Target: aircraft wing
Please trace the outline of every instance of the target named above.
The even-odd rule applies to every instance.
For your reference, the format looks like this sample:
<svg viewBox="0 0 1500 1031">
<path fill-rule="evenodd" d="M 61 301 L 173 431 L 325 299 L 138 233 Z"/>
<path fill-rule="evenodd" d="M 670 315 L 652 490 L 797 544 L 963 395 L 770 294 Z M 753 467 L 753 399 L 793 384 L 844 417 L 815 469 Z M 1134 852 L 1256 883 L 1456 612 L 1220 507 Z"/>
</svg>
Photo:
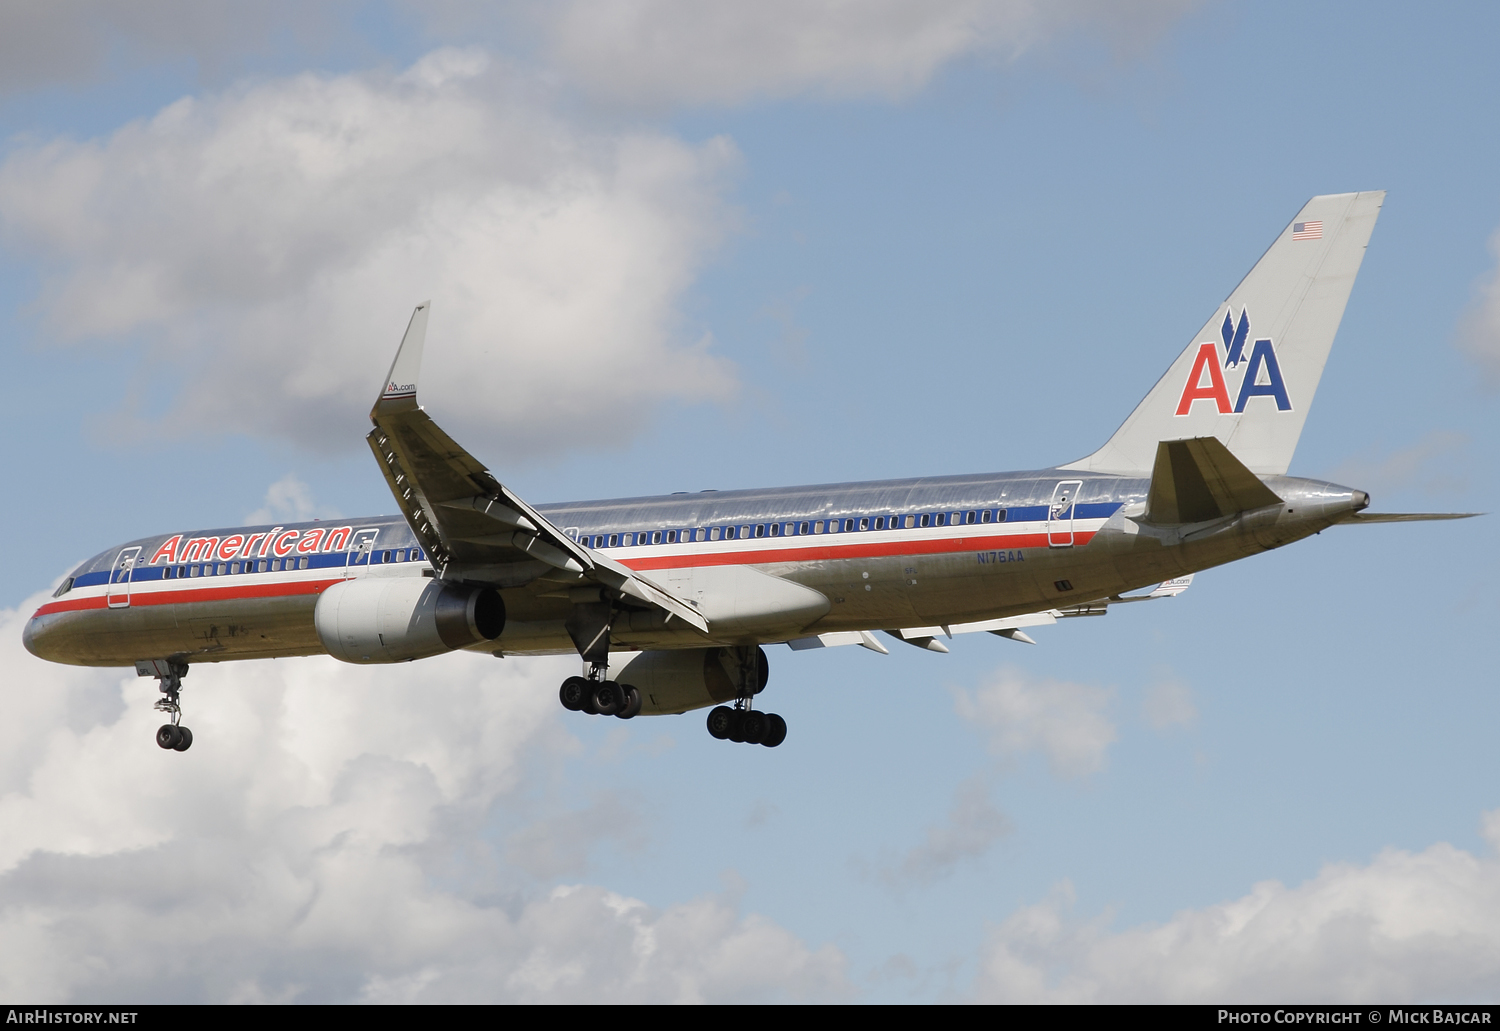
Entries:
<svg viewBox="0 0 1500 1031">
<path fill-rule="evenodd" d="M 944 636 L 951 640 L 956 635 L 978 632 L 986 632 L 1027 644 L 1037 643 L 1022 628 L 1052 624 L 1064 618 L 1106 615 L 1110 605 L 1157 600 L 1181 594 L 1192 585 L 1194 573 L 1163 582 L 1145 595 L 1117 595 L 1074 606 L 968 623 L 906 628 L 884 632 L 889 636 L 927 650 L 945 653 L 949 650 L 937 637 Z M 887 654 L 866 630 L 829 633 L 785 642 L 795 650 L 857 644 Z"/>
<path fill-rule="evenodd" d="M 544 579 L 548 590 L 558 590 L 558 584 L 599 585 L 663 610 L 706 632 L 708 623 L 690 604 L 638 573 L 574 541 L 506 487 L 434 422 L 416 402 L 417 382 L 430 302 L 417 306 L 383 389 L 370 414 L 374 428 L 366 438 L 402 513 L 442 578 L 475 580 L 513 588 Z"/>
</svg>

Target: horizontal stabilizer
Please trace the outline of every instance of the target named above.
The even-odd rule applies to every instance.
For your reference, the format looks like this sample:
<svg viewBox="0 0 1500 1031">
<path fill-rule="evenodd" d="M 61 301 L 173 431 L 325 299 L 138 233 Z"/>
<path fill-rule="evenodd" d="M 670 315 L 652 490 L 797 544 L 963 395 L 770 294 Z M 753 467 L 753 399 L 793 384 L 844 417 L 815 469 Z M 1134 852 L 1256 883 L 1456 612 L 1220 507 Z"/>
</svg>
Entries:
<svg viewBox="0 0 1500 1031">
<path fill-rule="evenodd" d="M 1154 524 L 1183 524 L 1203 522 L 1278 503 L 1282 501 L 1216 437 L 1201 437 L 1185 440 L 1158 442 L 1144 521 Z"/>
<path fill-rule="evenodd" d="M 1380 513 L 1358 512 L 1350 514 L 1340 521 L 1341 524 L 1376 523 L 1386 523 L 1449 520 L 1472 518 L 1484 513 Z"/>
</svg>

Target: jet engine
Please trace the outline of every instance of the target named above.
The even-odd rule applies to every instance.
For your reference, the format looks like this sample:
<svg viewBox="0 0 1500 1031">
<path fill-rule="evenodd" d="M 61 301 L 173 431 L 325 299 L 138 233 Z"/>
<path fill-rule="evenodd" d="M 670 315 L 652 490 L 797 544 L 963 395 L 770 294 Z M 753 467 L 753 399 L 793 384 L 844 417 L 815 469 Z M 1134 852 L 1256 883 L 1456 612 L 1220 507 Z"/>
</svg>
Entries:
<svg viewBox="0 0 1500 1031">
<path fill-rule="evenodd" d="M 738 685 L 746 678 L 750 679 L 751 693 L 758 694 L 768 682 L 768 660 L 761 647 L 717 647 L 677 650 L 654 650 L 642 652 L 617 671 L 611 670 L 611 678 L 622 684 L 637 687 L 642 699 L 641 712 L 647 714 L 674 714 L 733 700 L 739 694 Z"/>
<path fill-rule="evenodd" d="M 327 651 L 340 660 L 358 664 L 400 662 L 439 654 L 499 638 L 507 618 L 501 594 L 492 588 L 446 583 L 424 577 L 365 578 L 341 581 L 323 592 L 317 601 L 314 613 L 315 630 Z"/>
</svg>

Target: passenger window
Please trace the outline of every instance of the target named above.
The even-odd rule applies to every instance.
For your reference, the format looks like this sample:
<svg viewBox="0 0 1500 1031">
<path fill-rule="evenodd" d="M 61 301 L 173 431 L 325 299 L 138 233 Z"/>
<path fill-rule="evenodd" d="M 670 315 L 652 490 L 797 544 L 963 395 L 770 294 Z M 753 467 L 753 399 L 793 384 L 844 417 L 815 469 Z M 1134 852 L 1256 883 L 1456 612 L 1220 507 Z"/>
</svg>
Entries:
<svg viewBox="0 0 1500 1031">
<path fill-rule="evenodd" d="M 677 531 L 667 531 L 666 538 L 667 543 L 677 543 Z"/>
<path fill-rule="evenodd" d="M 992 513 L 990 510 L 986 510 L 981 513 L 981 522 L 988 523 L 992 521 Z"/>
<path fill-rule="evenodd" d="M 966 512 L 966 523 L 971 524 L 976 523 L 977 514 L 973 511 Z"/>
<path fill-rule="evenodd" d="M 651 536 L 651 544 L 658 544 L 662 543 L 662 531 L 654 531 Z"/>
<path fill-rule="evenodd" d="M 382 552 L 382 563 L 390 563 L 392 560 L 392 552 L 388 550 Z M 308 559 L 303 559 L 300 564 L 302 568 L 307 568 Z"/>
<path fill-rule="evenodd" d="M 413 552 L 413 560 L 421 561 L 425 558 L 424 552 L 420 549 L 415 549 Z"/>
<path fill-rule="evenodd" d="M 739 538 L 744 539 L 750 537 L 752 528 L 748 525 L 741 525 L 739 528 Z"/>
<path fill-rule="evenodd" d="M 780 535 L 781 528 L 781 524 L 777 523 L 769 524 L 769 535 L 775 537 Z"/>
<path fill-rule="evenodd" d="M 874 529 L 883 530 L 886 522 L 885 517 L 876 517 Z"/>
<path fill-rule="evenodd" d="M 765 531 L 766 529 L 765 524 L 755 524 L 754 535 L 757 538 L 761 538 L 765 536 Z"/>
<path fill-rule="evenodd" d="M 996 520 L 999 522 L 1003 522 L 1007 520 L 1008 514 L 1008 510 L 1004 509 L 999 509 L 996 513 Z"/>
</svg>

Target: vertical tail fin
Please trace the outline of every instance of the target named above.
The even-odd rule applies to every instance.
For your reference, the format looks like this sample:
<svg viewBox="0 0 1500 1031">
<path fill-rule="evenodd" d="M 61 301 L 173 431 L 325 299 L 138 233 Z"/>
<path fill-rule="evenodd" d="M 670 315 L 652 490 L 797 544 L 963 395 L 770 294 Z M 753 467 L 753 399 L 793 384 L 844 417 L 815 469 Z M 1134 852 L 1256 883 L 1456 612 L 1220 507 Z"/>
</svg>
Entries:
<svg viewBox="0 0 1500 1031">
<path fill-rule="evenodd" d="M 1288 468 L 1383 200 L 1385 191 L 1316 196 L 1307 203 L 1108 442 L 1093 455 L 1061 468 L 1103 472 L 1150 474 L 1160 441 L 1215 436 L 1248 468 L 1258 474 L 1284 474 Z"/>
</svg>

